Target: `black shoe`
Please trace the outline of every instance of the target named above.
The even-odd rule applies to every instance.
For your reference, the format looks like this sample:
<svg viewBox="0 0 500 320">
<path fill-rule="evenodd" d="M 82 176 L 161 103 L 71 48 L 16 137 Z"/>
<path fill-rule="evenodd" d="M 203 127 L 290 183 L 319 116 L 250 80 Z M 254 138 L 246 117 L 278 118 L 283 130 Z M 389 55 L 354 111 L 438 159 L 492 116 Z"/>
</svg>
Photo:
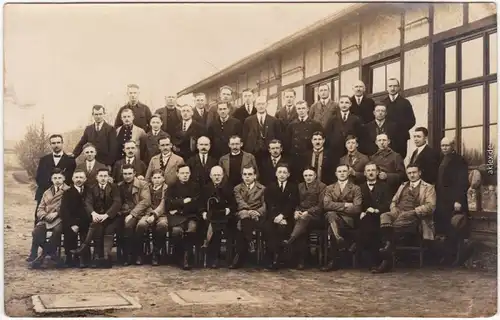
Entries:
<svg viewBox="0 0 500 320">
<path fill-rule="evenodd" d="M 321 271 L 326 272 L 337 270 L 338 270 L 338 268 L 333 259 L 329 261 L 328 264 L 320 269 Z"/>
<path fill-rule="evenodd" d="M 42 253 L 42 254 L 38 256 L 29 264 L 29 268 L 32 269 L 39 269 L 43 265 L 46 255 L 47 254 Z"/>
<path fill-rule="evenodd" d="M 190 264 L 189 263 L 189 253 L 187 252 L 184 253 L 183 262 L 183 270 L 190 270 L 192 268 Z"/>
<path fill-rule="evenodd" d="M 243 263 L 243 259 L 241 254 L 240 253 L 236 253 L 230 266 L 229 265 L 229 269 L 237 269 L 241 267 Z"/>
<path fill-rule="evenodd" d="M 141 265 L 143 264 L 143 260 L 141 255 L 138 255 L 135 262 L 136 265 Z"/>
<path fill-rule="evenodd" d="M 76 255 L 80 255 L 87 247 L 88 249 L 88 245 L 84 243 L 80 245 L 80 247 L 74 250 L 70 250 L 70 253 Z"/>
<path fill-rule="evenodd" d="M 218 269 L 219 267 L 219 263 L 218 259 L 214 259 L 211 264 L 210 267 L 212 269 Z"/>
<path fill-rule="evenodd" d="M 381 264 L 377 267 L 372 270 L 371 272 L 374 274 L 385 273 L 391 271 L 392 267 L 390 262 L 388 261 L 390 260 L 383 260 Z"/>
<path fill-rule="evenodd" d="M 297 270 L 304 270 L 305 268 L 305 266 L 303 261 L 301 261 L 297 264 L 296 269 Z"/>
<path fill-rule="evenodd" d="M 31 254 L 26 258 L 26 262 L 33 262 L 37 257 L 37 255 L 31 255 Z"/>
<path fill-rule="evenodd" d="M 158 256 L 157 254 L 153 254 L 152 259 L 152 266 L 157 266 L 159 265 L 159 261 Z"/>
<path fill-rule="evenodd" d="M 348 250 L 350 253 L 355 253 L 357 251 L 357 247 L 356 243 L 352 243 Z"/>
</svg>

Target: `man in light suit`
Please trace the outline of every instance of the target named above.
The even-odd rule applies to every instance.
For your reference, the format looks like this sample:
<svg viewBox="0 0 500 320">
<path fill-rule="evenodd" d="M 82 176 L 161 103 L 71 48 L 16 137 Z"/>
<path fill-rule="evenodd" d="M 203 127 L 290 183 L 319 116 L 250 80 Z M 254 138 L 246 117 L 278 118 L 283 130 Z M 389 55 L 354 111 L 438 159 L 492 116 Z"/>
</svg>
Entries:
<svg viewBox="0 0 500 320">
<path fill-rule="evenodd" d="M 342 229 L 350 228 L 351 229 L 355 228 L 355 222 L 359 217 L 362 207 L 362 196 L 360 188 L 356 185 L 349 181 L 349 165 L 339 164 L 336 169 L 337 182 L 327 187 L 324 194 L 323 205 L 326 219 L 329 225 L 329 231 L 332 235 L 330 243 L 330 248 L 329 261 L 327 266 L 323 267 L 321 271 L 330 271 L 336 269 L 335 261 L 337 250 L 345 244 L 344 238 L 341 234 Z"/>
<path fill-rule="evenodd" d="M 383 260 L 379 267 L 372 271 L 374 273 L 382 273 L 390 271 L 392 267 L 392 257 L 394 234 L 399 232 L 412 233 L 417 233 L 419 223 L 422 227 L 422 235 L 424 240 L 434 240 L 434 231 L 433 213 L 436 206 L 436 193 L 434 187 L 421 179 L 421 172 L 417 164 L 409 164 L 406 171 L 409 181 L 404 182 L 399 188 L 392 200 L 390 207 L 390 211 L 382 214 L 380 218 L 381 233 L 384 247 L 379 250 L 384 256 Z"/>
<path fill-rule="evenodd" d="M 282 128 L 279 120 L 274 117 L 267 114 L 267 98 L 264 96 L 258 96 L 255 101 L 255 106 L 257 110 L 256 114 L 247 118 L 243 125 L 243 146 L 245 151 L 254 155 L 258 163 L 268 154 L 267 148 L 269 141 L 276 139 L 281 140 L 282 133 L 281 130 Z"/>
<path fill-rule="evenodd" d="M 243 168 L 248 166 L 252 166 L 255 170 L 255 175 L 258 176 L 259 174 L 257 164 L 255 157 L 251 154 L 241 150 L 243 144 L 239 136 L 232 136 L 229 140 L 229 147 L 231 151 L 227 154 L 221 157 L 219 161 L 219 165 L 223 168 L 225 176 L 232 187 L 234 187 L 242 182 L 242 177 L 241 173 Z"/>
<path fill-rule="evenodd" d="M 256 114 L 257 111 L 254 106 L 254 95 L 251 89 L 247 88 L 242 90 L 242 93 L 243 105 L 236 109 L 233 114 L 232 117 L 236 118 L 238 120 L 243 124 L 246 119 L 247 118 L 252 115 Z"/>
<path fill-rule="evenodd" d="M 318 89 L 319 93 L 320 99 L 312 105 L 309 111 L 309 117 L 313 120 L 317 121 L 322 125 L 323 129 L 326 129 L 327 125 L 331 120 L 334 116 L 336 111 L 338 110 L 338 106 L 331 98 L 330 89 L 328 85 L 325 83 L 320 85 Z"/>
<path fill-rule="evenodd" d="M 351 108 L 351 112 L 356 115 L 360 118 L 363 124 L 367 124 L 374 119 L 374 113 L 373 115 L 375 104 L 374 100 L 365 96 L 365 84 L 361 81 L 357 81 L 353 86 L 353 95 L 350 99 L 352 104 Z"/>
<path fill-rule="evenodd" d="M 164 173 L 165 183 L 170 187 L 177 179 L 177 167 L 184 164 L 184 160 L 179 156 L 172 152 L 172 143 L 170 137 L 166 137 L 159 140 L 160 153 L 152 158 L 149 164 L 145 177 L 146 181 L 150 181 L 153 171 L 157 169 L 161 169 Z"/>
<path fill-rule="evenodd" d="M 207 128 L 208 110 L 209 110 L 206 99 L 206 95 L 203 93 L 196 93 L 194 99 L 195 97 L 195 106 L 193 109 L 193 120 L 199 123 L 205 127 L 205 129 Z"/>
<path fill-rule="evenodd" d="M 298 118 L 297 109 L 296 111 L 295 105 L 296 91 L 291 88 L 283 91 L 284 101 L 284 105 L 278 110 L 276 114 L 276 118 L 280 120 L 282 124 L 282 131 L 285 132 L 289 124 L 294 120 Z"/>
<path fill-rule="evenodd" d="M 94 105 L 92 108 L 92 113 L 95 123 L 86 127 L 80 140 L 73 150 L 74 157 L 76 158 L 83 152 L 83 146 L 89 143 L 93 144 L 96 148 L 97 153 L 96 158 L 97 161 L 104 164 L 110 168 L 114 164 L 117 151 L 116 130 L 104 120 L 105 108 L 100 105 Z"/>
<path fill-rule="evenodd" d="M 349 166 L 349 174 L 351 181 L 358 185 L 365 181 L 364 173 L 365 165 L 369 162 L 369 158 L 363 154 L 358 151 L 358 138 L 352 135 L 348 135 L 346 139 L 345 145 L 348 152 L 345 156 L 340 159 L 340 164 L 344 164 Z"/>
<path fill-rule="evenodd" d="M 147 139 L 145 131 L 141 128 L 133 124 L 134 118 L 134 114 L 131 109 L 126 108 L 121 111 L 121 119 L 124 124 L 116 129 L 116 135 L 118 144 L 117 155 L 116 159 L 121 159 L 125 157 L 124 149 L 123 149 L 125 142 L 130 141 L 134 141 L 136 145 L 136 157 L 139 159 L 144 160 L 146 156 L 146 149 Z"/>
<path fill-rule="evenodd" d="M 100 168 L 107 168 L 107 166 L 101 163 L 96 160 L 97 156 L 96 148 L 92 143 L 88 143 L 83 146 L 83 153 L 85 156 L 85 161 L 76 166 L 76 170 L 80 170 L 86 172 L 86 179 L 85 186 L 89 187 L 97 183 L 96 176 L 97 178 L 97 173 Z"/>
</svg>

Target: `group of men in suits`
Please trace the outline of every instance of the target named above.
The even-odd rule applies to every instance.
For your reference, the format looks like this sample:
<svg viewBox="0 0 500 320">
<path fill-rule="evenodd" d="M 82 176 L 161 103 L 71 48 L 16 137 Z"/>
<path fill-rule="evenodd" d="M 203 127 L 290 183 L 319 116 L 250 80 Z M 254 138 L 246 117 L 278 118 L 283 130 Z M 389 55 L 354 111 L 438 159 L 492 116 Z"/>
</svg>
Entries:
<svg viewBox="0 0 500 320">
<path fill-rule="evenodd" d="M 399 80 L 389 78 L 387 99 L 377 103 L 365 96 L 365 85 L 360 81 L 354 84 L 354 96 L 340 96 L 338 103 L 332 101 L 329 86 L 319 86 L 319 100 L 309 107 L 306 101 L 295 101 L 296 93 L 291 88 L 283 91 L 284 104 L 274 116 L 267 113 L 267 97 L 254 95 L 248 88 L 242 91 L 244 104 L 236 108 L 232 103 L 232 89 L 226 85 L 220 89 L 217 103 L 208 108 L 204 93 L 195 94 L 195 106 L 177 106 L 175 96 L 166 96 L 166 106 L 152 114 L 149 107 L 139 102 L 137 85 L 128 85 L 129 102 L 119 110 L 114 128 L 103 120 L 105 109 L 98 104 L 91 109 L 95 122 L 87 127 L 72 154 L 62 152 L 63 136 L 55 135 L 49 137 L 53 153 L 40 159 L 37 175 L 37 206 L 32 248 L 28 259 L 35 268 L 54 260 L 54 238 L 46 246 L 40 239 L 59 217 L 61 222 L 53 237 L 65 233 L 66 265 L 72 265 L 89 266 L 88 247 L 94 241 L 98 258 L 92 265 L 110 268 L 114 234 L 118 234 L 123 264 L 143 264 L 142 245 L 148 227 L 154 234 L 153 265 L 158 265 L 167 231 L 171 232 L 182 267 L 190 270 L 193 261 L 192 250 L 198 233 L 205 234 L 211 266 L 217 267 L 222 233 L 233 236 L 236 242 L 236 253 L 230 267 L 239 268 L 245 262 L 256 229 L 263 232 L 271 269 L 280 267 L 284 247 L 295 248 L 298 269 L 303 269 L 308 233 L 315 228 L 328 227 L 331 237 L 329 261 L 324 270 L 335 270 L 337 252 L 347 245 L 345 230 L 353 230 L 357 236 L 347 249 L 368 251 L 370 266 L 374 272 L 390 271 L 390 261 L 385 254 L 393 250 L 394 235 L 403 226 L 422 231 L 426 240 L 434 237 L 433 213 L 439 230 L 450 236 L 450 246 L 464 231 L 457 231 L 456 214 L 466 214 L 467 166 L 462 157 L 453 152 L 452 142 L 442 139 L 443 158 L 427 144 L 428 129 L 419 126 L 412 135 L 416 148 L 406 168 L 404 164 L 410 128 L 416 124 L 411 102 L 399 95 Z M 85 158 L 77 166 L 75 160 L 81 153 Z M 82 245 L 76 249 L 76 237 L 79 233 Z M 44 248 L 42 255 L 38 255 L 38 247 Z M 451 259 L 452 250 L 445 259 Z M 460 227 L 467 222 L 462 218 Z"/>
</svg>

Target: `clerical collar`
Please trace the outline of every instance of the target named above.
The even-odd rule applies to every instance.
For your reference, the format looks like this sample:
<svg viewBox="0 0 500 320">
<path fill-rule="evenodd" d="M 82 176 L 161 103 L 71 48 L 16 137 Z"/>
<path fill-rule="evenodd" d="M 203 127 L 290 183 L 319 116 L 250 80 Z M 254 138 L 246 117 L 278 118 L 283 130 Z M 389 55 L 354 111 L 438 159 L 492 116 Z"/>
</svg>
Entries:
<svg viewBox="0 0 500 320">
<path fill-rule="evenodd" d="M 220 117 L 221 122 L 224 123 L 228 120 L 229 116 L 228 116 L 225 118 Z"/>
<path fill-rule="evenodd" d="M 240 154 L 242 152 L 240 151 L 236 152 L 238 153 L 231 152 L 231 155 L 236 156 Z"/>
</svg>

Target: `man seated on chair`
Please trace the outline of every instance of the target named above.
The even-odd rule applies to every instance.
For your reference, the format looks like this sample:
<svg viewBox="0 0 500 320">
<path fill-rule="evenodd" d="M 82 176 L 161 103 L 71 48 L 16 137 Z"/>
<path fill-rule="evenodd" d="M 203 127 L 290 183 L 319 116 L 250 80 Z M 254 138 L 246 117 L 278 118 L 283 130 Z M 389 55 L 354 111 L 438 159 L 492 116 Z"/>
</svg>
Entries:
<svg viewBox="0 0 500 320">
<path fill-rule="evenodd" d="M 231 270 L 241 267 L 244 263 L 247 256 L 250 244 L 253 238 L 253 232 L 262 224 L 266 210 L 266 206 L 264 196 L 265 187 L 257 181 L 256 168 L 252 166 L 245 166 L 242 170 L 242 176 L 243 182 L 237 185 L 234 189 L 234 194 L 237 205 L 236 213 L 236 217 L 238 221 L 238 227 L 241 232 L 237 232 L 236 245 L 236 254 L 230 266 Z"/>
<path fill-rule="evenodd" d="M 158 266 L 161 249 L 165 247 L 166 241 L 166 235 L 168 231 L 168 221 L 164 210 L 165 206 L 164 201 L 164 196 L 168 187 L 165 183 L 164 174 L 161 169 L 154 169 L 151 174 L 151 183 L 149 186 L 149 190 L 151 201 L 151 205 L 146 211 L 146 215 L 141 218 L 138 224 L 142 224 L 146 223 L 148 228 L 150 227 L 153 231 L 153 245 L 152 266 Z M 143 239 L 147 228 L 143 228 L 142 236 L 136 228 L 137 238 Z"/>
<path fill-rule="evenodd" d="M 122 170 L 123 180 L 118 185 L 120 192 L 122 206 L 118 214 L 121 219 L 124 219 L 123 232 L 123 248 L 124 267 L 132 264 L 135 257 L 135 265 L 142 265 L 143 245 L 144 235 L 149 225 L 142 218 L 151 204 L 151 199 L 148 184 L 144 181 L 138 179 L 135 175 L 135 170 L 132 165 L 124 164 Z"/>
<path fill-rule="evenodd" d="M 65 265 L 68 267 L 73 267 L 77 265 L 75 260 L 71 251 L 77 249 L 78 241 L 78 234 L 81 239 L 85 239 L 91 222 L 91 219 L 85 211 L 84 206 L 85 196 L 89 189 L 90 188 L 85 186 L 86 178 L 85 171 L 76 169 L 73 174 L 72 180 L 74 185 L 64 193 L 61 202 L 60 214 L 62 222 L 64 237 L 64 244 L 66 256 L 66 260 Z M 81 268 L 87 268 L 90 258 L 90 251 L 88 248 L 79 257 Z"/>
<path fill-rule="evenodd" d="M 265 190 L 265 201 L 267 210 L 263 228 L 266 241 L 266 246 L 267 252 L 272 259 L 270 266 L 271 269 L 278 269 L 281 256 L 281 246 L 285 239 L 289 238 L 295 221 L 294 216 L 295 209 L 298 204 L 299 197 L 297 185 L 289 181 L 290 171 L 288 164 L 281 163 L 276 166 L 276 173 L 277 181 L 269 185 Z"/>
<path fill-rule="evenodd" d="M 236 203 L 234 197 L 233 190 L 227 181 L 223 181 L 224 174 L 221 166 L 214 166 L 210 172 L 210 177 L 211 181 L 202 189 L 200 206 L 202 207 L 201 212 L 203 219 L 209 222 L 207 233 L 206 243 L 207 249 L 207 258 L 211 268 L 218 268 L 218 260 L 221 244 L 222 232 L 228 237 L 228 224 L 230 221 L 230 213 L 234 213 L 236 209 Z"/>
<path fill-rule="evenodd" d="M 366 178 L 366 182 L 360 185 L 362 197 L 362 211 L 357 232 L 358 234 L 356 242 L 356 247 L 359 252 L 366 252 L 368 265 L 371 271 L 380 264 L 379 250 L 380 246 L 380 214 L 389 211 L 389 208 L 392 196 L 388 186 L 384 181 L 378 180 L 379 169 L 373 162 L 369 162 L 364 169 L 364 174 Z"/>
<path fill-rule="evenodd" d="M 392 255 L 394 248 L 394 244 L 395 234 L 408 233 L 417 234 L 419 231 L 419 225 L 421 225 L 422 236 L 424 240 L 434 240 L 434 235 L 433 212 L 436 206 L 436 194 L 434 186 L 422 180 L 421 179 L 421 172 L 417 164 L 409 164 L 406 170 L 409 181 L 403 183 L 399 188 L 393 198 L 391 203 L 389 212 L 382 213 L 380 219 L 381 233 L 384 247 L 379 250 L 383 256 L 383 262 L 371 272 L 376 273 L 382 273 L 390 271 L 392 267 Z"/>
<path fill-rule="evenodd" d="M 297 270 L 304 270 L 304 261 L 307 248 L 309 231 L 314 228 L 321 228 L 322 216 L 322 201 L 324 197 L 324 192 L 327 186 L 325 184 L 318 180 L 314 168 L 308 167 L 303 172 L 304 181 L 298 185 L 299 201 L 294 213 L 294 218 L 295 222 L 293 230 L 288 240 L 284 241 L 288 246 L 293 244 L 297 259 Z"/>
<path fill-rule="evenodd" d="M 348 180 L 349 174 L 349 165 L 341 164 L 337 166 L 335 173 L 338 181 L 325 189 L 325 194 L 323 200 L 323 205 L 326 219 L 329 225 L 329 231 L 331 235 L 329 257 L 329 262 L 321 271 L 330 271 L 336 269 L 335 260 L 337 251 L 345 245 L 345 241 L 340 232 L 344 229 L 354 229 L 356 220 L 358 219 L 361 212 L 362 198 L 360 187 Z"/>
<path fill-rule="evenodd" d="M 168 224 L 172 231 L 173 240 L 177 251 L 181 242 L 183 246 L 183 269 L 188 270 L 192 268 L 193 252 L 193 247 L 196 243 L 196 234 L 198 221 L 199 201 L 199 189 L 197 184 L 190 180 L 191 171 L 187 164 L 182 164 L 177 167 L 177 180 L 172 186 L 168 187 L 165 196 L 165 213 L 168 218 Z"/>
<path fill-rule="evenodd" d="M 46 262 L 53 266 L 59 266 L 60 262 L 57 250 L 61 242 L 61 235 L 63 231 L 60 214 L 60 209 L 62 197 L 65 191 L 71 187 L 64 183 L 65 177 L 62 170 L 58 168 L 54 168 L 51 176 L 52 186 L 44 192 L 36 214 L 37 216 L 37 223 L 32 233 L 33 239 L 31 251 L 30 255 L 37 256 L 38 246 L 43 249 L 42 254 L 30 263 L 30 268 L 39 268 Z M 49 240 L 46 244 L 47 231 L 51 231 L 52 233 Z"/>
<path fill-rule="evenodd" d="M 102 168 L 97 172 L 97 184 L 90 187 L 86 194 L 84 207 L 87 214 L 92 220 L 87 236 L 79 248 L 71 253 L 79 255 L 89 246 L 92 240 L 94 240 L 95 250 L 97 254 L 98 260 L 92 262 L 92 267 L 103 268 L 112 268 L 112 262 L 111 254 L 113 246 L 113 237 L 118 228 L 123 221 L 117 216 L 121 206 L 121 202 L 120 191 L 117 185 L 109 183 L 109 170 Z"/>
</svg>

